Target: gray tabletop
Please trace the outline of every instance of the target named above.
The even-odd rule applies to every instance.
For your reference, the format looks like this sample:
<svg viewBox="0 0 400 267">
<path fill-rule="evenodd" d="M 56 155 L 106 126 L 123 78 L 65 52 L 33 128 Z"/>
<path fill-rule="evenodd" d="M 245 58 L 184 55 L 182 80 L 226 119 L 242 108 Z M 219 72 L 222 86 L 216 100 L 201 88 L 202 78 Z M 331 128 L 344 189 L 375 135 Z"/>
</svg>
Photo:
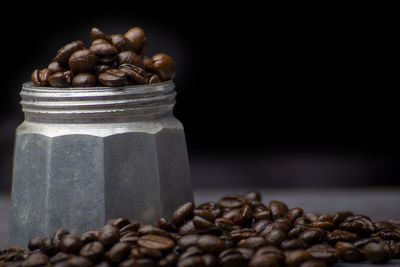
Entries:
<svg viewBox="0 0 400 267">
<path fill-rule="evenodd" d="M 343 210 L 348 210 L 355 213 L 368 215 L 372 220 L 395 219 L 400 219 L 400 188 L 369 188 L 347 189 L 280 189 L 256 189 L 261 193 L 263 202 L 267 203 L 271 200 L 279 200 L 285 202 L 290 208 L 295 207 L 300 207 L 307 211 L 311 211 L 319 213 L 333 213 Z M 224 195 L 234 193 L 244 193 L 255 188 L 243 188 L 239 189 L 197 189 L 194 193 L 194 197 L 196 204 L 211 200 L 215 201 Z M 8 214 L 10 205 L 9 196 L 0 194 L 0 248 L 4 248 L 7 244 Z M 393 260 L 388 264 L 369 264 L 365 262 L 357 264 L 351 264 L 339 263 L 334 266 L 400 266 L 400 260 Z"/>
</svg>

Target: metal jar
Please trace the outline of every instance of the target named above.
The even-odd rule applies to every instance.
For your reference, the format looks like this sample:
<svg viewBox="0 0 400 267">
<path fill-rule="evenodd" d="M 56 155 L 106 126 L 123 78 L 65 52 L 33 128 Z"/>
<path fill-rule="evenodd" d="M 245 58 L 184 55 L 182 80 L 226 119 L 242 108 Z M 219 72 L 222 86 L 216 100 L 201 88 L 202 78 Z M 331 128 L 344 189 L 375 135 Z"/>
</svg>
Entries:
<svg viewBox="0 0 400 267">
<path fill-rule="evenodd" d="M 36 87 L 31 83 L 24 83 L 21 93 L 21 103 L 26 120 L 17 128 L 13 167 L 12 198 L 9 244 L 24 246 L 34 236 L 50 236 L 61 227 L 68 229 L 73 233 L 79 234 L 86 231 L 99 229 L 110 219 L 124 216 L 143 223 L 155 222 L 159 217 L 169 217 L 177 206 L 193 199 L 188 159 L 183 126 L 172 114 L 175 101 L 175 84 L 171 81 L 158 84 L 120 87 L 68 88 Z"/>
</svg>

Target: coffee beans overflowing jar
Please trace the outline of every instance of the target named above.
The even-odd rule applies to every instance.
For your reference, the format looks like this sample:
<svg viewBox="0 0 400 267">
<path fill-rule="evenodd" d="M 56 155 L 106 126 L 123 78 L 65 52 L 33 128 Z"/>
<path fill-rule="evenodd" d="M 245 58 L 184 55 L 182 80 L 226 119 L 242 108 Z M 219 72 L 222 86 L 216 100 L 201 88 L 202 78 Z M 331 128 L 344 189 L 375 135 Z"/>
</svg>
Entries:
<svg viewBox="0 0 400 267">
<path fill-rule="evenodd" d="M 97 28 L 92 28 L 90 33 L 92 40 L 91 44 L 87 49 L 82 41 L 74 41 L 60 48 L 53 60 L 47 67 L 41 70 L 37 69 L 32 72 L 31 79 L 36 86 L 66 87 L 72 87 L 117 86 L 132 85 L 151 84 L 173 79 L 176 73 L 176 66 L 174 60 L 166 54 L 162 53 L 156 54 L 151 57 L 146 57 L 143 52 L 147 42 L 144 32 L 140 27 L 134 27 L 127 31 L 124 35 L 118 34 L 108 35 Z"/>
<path fill-rule="evenodd" d="M 19 247 L 9 247 L 0 253 L 0 266 L 48 266 L 52 265 L 60 267 L 71 266 L 97 266 L 101 267 L 116 266 L 124 267 L 139 266 L 176 266 L 180 267 L 197 266 L 223 266 L 276 267 L 281 266 L 298 267 L 321 267 L 333 264 L 339 261 L 350 262 L 368 261 L 385 263 L 394 258 L 400 258 L 400 221 L 391 220 L 374 222 L 367 216 L 344 211 L 333 214 L 318 214 L 304 211 L 297 207 L 289 209 L 285 203 L 273 200 L 266 206 L 261 201 L 259 193 L 251 192 L 243 195 L 228 195 L 215 202 L 210 201 L 197 206 L 191 201 L 177 208 L 170 219 L 160 218 L 156 224 L 141 224 L 125 218 L 114 219 L 101 229 L 87 232 L 77 236 L 64 229 L 58 230 L 52 237 L 34 238 L 28 242 L 29 251 Z"/>
</svg>

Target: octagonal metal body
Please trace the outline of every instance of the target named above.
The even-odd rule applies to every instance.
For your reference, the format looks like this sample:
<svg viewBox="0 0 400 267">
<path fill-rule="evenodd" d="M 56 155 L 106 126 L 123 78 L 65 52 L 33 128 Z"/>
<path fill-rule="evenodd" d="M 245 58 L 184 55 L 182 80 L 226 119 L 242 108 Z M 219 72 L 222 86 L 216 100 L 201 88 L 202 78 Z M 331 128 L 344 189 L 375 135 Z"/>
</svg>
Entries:
<svg viewBox="0 0 400 267">
<path fill-rule="evenodd" d="M 65 228 L 76 234 L 100 228 L 110 219 L 124 216 L 143 223 L 153 223 L 160 217 L 169 217 L 177 206 L 193 199 L 188 159 L 183 126 L 172 114 L 175 96 L 174 85 L 171 81 L 155 85 L 109 88 L 63 89 L 35 87 L 31 84 L 24 84 L 21 94 L 25 120 L 17 129 L 14 157 L 9 245 L 26 246 L 30 238 L 37 236 L 50 236 L 61 227 Z"/>
</svg>

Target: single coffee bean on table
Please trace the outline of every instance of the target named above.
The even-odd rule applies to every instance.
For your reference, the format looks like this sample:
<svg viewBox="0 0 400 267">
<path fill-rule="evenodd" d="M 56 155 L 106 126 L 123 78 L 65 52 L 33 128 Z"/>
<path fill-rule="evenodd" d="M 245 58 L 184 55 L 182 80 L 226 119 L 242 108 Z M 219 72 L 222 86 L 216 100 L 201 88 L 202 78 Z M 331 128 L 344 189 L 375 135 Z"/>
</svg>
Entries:
<svg viewBox="0 0 400 267">
<path fill-rule="evenodd" d="M 34 237 L 27 244 L 28 249 L 17 247 L 9 247 L 0 251 L 0 266 L 19 266 L 23 267 L 38 266 L 89 266 L 104 267 L 119 266 L 123 267 L 142 266 L 257 266 L 321 267 L 333 265 L 337 262 L 361 262 L 366 261 L 383 264 L 400 258 L 400 242 L 399 238 L 400 224 L 395 220 L 373 222 L 368 216 L 356 214 L 346 211 L 340 211 L 335 214 L 319 214 L 305 211 L 298 207 L 289 209 L 285 203 L 274 200 L 264 205 L 258 192 L 249 192 L 243 195 L 234 194 L 223 197 L 216 202 L 210 201 L 196 206 L 193 202 L 184 203 L 175 210 L 170 218 L 161 218 L 153 224 L 142 224 L 123 217 L 110 220 L 102 229 L 93 229 L 78 236 L 61 227 L 52 237 Z"/>
</svg>

